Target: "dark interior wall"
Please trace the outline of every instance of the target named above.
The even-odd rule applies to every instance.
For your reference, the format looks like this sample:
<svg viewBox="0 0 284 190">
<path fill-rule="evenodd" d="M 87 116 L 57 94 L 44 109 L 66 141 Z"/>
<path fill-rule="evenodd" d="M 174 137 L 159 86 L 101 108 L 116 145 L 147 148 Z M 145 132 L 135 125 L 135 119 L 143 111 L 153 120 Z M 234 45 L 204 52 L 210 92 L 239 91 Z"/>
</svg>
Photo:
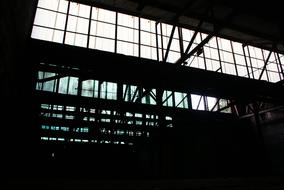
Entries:
<svg viewBox="0 0 284 190">
<path fill-rule="evenodd" d="M 284 112 L 279 110 L 279 111 L 268 112 L 268 113 L 263 114 L 262 118 L 261 119 L 262 123 L 261 127 L 263 135 L 266 151 L 269 163 L 270 163 L 271 173 L 273 175 L 279 175 L 283 176 L 284 172 L 284 166 L 283 162 L 284 158 L 284 151 L 283 153 L 284 147 Z"/>
<path fill-rule="evenodd" d="M 33 135 L 31 135 L 30 130 L 32 120 L 32 100 L 31 96 L 32 92 L 32 65 L 29 61 L 29 52 L 27 49 L 27 42 L 29 38 L 37 0 L 9 0 L 9 1 L 0 1 L 0 20 L 0 36 L 1 40 L 0 45 L 0 71 L 1 101 L 1 138 L 2 158 L 4 166 L 0 168 L 5 168 L 6 174 L 17 175 L 23 171 L 19 167 L 26 165 L 26 161 L 30 159 L 31 145 Z"/>
<path fill-rule="evenodd" d="M 261 157 L 262 153 L 257 143 L 249 122 L 240 121 L 223 119 L 225 120 L 218 121 L 209 118 L 203 115 L 202 118 L 196 119 L 180 119 L 176 121 L 173 128 L 160 129 L 151 133 L 150 139 L 144 140 L 137 142 L 132 146 L 125 145 L 95 144 L 91 145 L 81 144 L 45 144 L 38 153 L 40 156 L 40 162 L 37 168 L 41 174 L 47 178 L 57 178 L 98 179 L 168 179 L 206 178 L 229 177 L 241 177 L 262 176 L 266 174 L 264 161 Z"/>
<path fill-rule="evenodd" d="M 10 1 L 1 1 L 1 56 L 1 80 L 1 85 L 6 90 L 3 90 L 1 95 L 12 96 L 19 96 L 26 95 L 27 89 L 31 88 L 29 84 L 30 77 L 28 77 L 31 72 L 30 68 L 30 64 L 26 61 L 27 55 L 27 41 L 30 34 L 35 8 L 37 0 L 28 0 L 24 1 L 18 0 L 12 0 Z"/>
<path fill-rule="evenodd" d="M 259 167 L 259 163 L 263 163 L 264 166 L 263 160 L 258 158 L 262 153 L 250 124 L 248 121 L 239 121 L 232 119 L 214 120 L 204 117 L 199 120 L 193 119 L 189 119 L 178 124 L 184 128 L 179 131 L 179 136 L 177 139 L 177 145 L 180 149 L 176 156 L 177 174 L 184 178 L 189 176 L 193 178 L 220 177 L 247 177 L 252 176 L 265 175 L 265 167 Z"/>
</svg>

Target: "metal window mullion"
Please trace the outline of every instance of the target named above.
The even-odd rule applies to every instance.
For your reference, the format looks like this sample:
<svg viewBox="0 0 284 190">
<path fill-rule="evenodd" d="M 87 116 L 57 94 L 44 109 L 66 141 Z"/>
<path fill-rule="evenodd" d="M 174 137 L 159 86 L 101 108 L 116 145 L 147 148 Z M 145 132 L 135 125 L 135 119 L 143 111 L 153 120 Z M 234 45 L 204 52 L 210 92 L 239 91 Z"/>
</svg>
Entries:
<svg viewBox="0 0 284 190">
<path fill-rule="evenodd" d="M 200 98 L 198 102 L 198 104 L 196 110 L 198 110 L 202 99 L 203 97 L 204 96 L 200 96 Z"/>
<path fill-rule="evenodd" d="M 52 34 L 52 42 L 54 40 L 54 36 L 56 29 L 56 21 L 57 23 L 59 9 L 60 1 L 58 1 L 56 13 L 55 19 L 54 26 Z"/>
<path fill-rule="evenodd" d="M 165 98 L 166 99 L 162 101 L 162 104 L 166 103 L 168 100 L 173 94 L 173 92 L 168 96 L 167 95 L 167 91 L 163 91 L 166 92 L 166 96 L 168 97 Z"/>
<path fill-rule="evenodd" d="M 192 103 L 191 98 L 191 94 L 189 93 L 187 93 L 187 97 L 188 109 L 192 109 L 192 104 L 191 101 Z"/>
<path fill-rule="evenodd" d="M 275 60 L 277 68 L 278 73 L 280 80 L 282 77 L 280 68 L 280 64 L 277 63 L 279 63 L 278 59 L 278 55 L 277 54 L 279 53 L 274 52 L 274 56 L 276 59 Z"/>
<path fill-rule="evenodd" d="M 266 73 L 267 79 L 269 82 L 269 77 L 267 69 L 267 65 L 270 63 L 267 62 L 267 64 L 265 64 L 266 61 L 265 58 L 263 49 L 261 49 L 262 54 L 264 63 L 264 67 L 263 69 L 264 69 Z M 269 61 L 270 55 L 268 59 L 267 61 L 268 61 Z M 271 56 L 271 53 L 270 54 Z"/>
<path fill-rule="evenodd" d="M 174 108 L 175 106 L 175 94 L 172 90 L 172 104 Z"/>
<path fill-rule="evenodd" d="M 202 49 L 203 53 L 202 51 L 204 63 L 205 69 L 206 71 L 207 69 L 207 65 L 205 56 L 204 47 L 205 45 L 201 47 L 203 50 Z M 201 32 L 200 34 L 199 32 L 201 41 L 203 41 L 202 36 Z M 197 56 L 198 56 L 198 55 L 197 54 Z"/>
<path fill-rule="evenodd" d="M 223 72 L 222 66 L 221 57 L 220 50 L 218 41 L 217 37 L 215 37 L 216 41 L 217 49 L 219 60 L 220 68 L 222 74 Z M 219 69 L 218 68 L 218 70 L 219 70 Z"/>
<path fill-rule="evenodd" d="M 156 22 L 155 25 L 155 29 L 156 43 L 157 58 L 157 61 L 159 61 L 159 50 L 158 35 L 158 22 Z M 139 33 L 140 35 L 140 32 Z"/>
<path fill-rule="evenodd" d="M 218 107 L 217 110 L 219 109 L 219 104 L 220 98 L 218 98 L 217 100 L 216 98 L 216 103 L 214 105 L 211 109 L 210 111 L 213 112 L 216 107 Z"/>
<path fill-rule="evenodd" d="M 89 25 L 87 39 L 87 48 L 89 48 L 90 34 L 91 28 L 92 14 L 93 7 L 90 7 L 90 12 L 89 21 Z"/>
<path fill-rule="evenodd" d="M 117 48 L 118 36 L 117 38 L 118 34 L 118 12 L 116 11 L 115 26 L 115 41 L 114 52 L 117 53 Z"/>
<path fill-rule="evenodd" d="M 254 74 L 253 65 L 252 67 L 252 62 L 250 54 L 250 50 L 248 46 L 247 45 L 248 55 L 248 56 L 250 63 L 251 70 L 253 79 L 255 79 Z"/>
<path fill-rule="evenodd" d="M 209 111 L 208 101 L 206 96 L 205 95 L 203 99 L 204 103 L 204 106 L 206 111 Z"/>
<path fill-rule="evenodd" d="M 68 1 L 67 11 L 66 15 L 66 19 L 65 24 L 63 38 L 63 44 L 65 44 L 66 35 L 68 23 L 70 8 L 70 3 L 72 2 Z"/>
<path fill-rule="evenodd" d="M 182 28 L 178 27 L 179 42 L 180 46 L 180 50 L 181 58 L 183 56 L 184 52 L 183 37 Z"/>
<path fill-rule="evenodd" d="M 178 107 L 182 102 L 183 106 L 184 106 L 185 105 L 184 101 L 187 97 L 187 93 L 175 107 Z M 184 108 L 184 107 L 183 107 L 183 108 Z"/>
<path fill-rule="evenodd" d="M 70 77 L 68 75 L 67 85 L 66 94 L 70 93 L 69 92 L 69 87 L 70 81 Z"/>
<path fill-rule="evenodd" d="M 142 18 L 138 17 L 138 57 L 141 58 L 141 19 Z"/>
<path fill-rule="evenodd" d="M 282 66 L 281 60 L 278 52 L 277 54 L 276 52 L 277 56 L 279 65 L 282 75 L 282 81 L 284 78 L 284 74 L 283 70 L 284 70 Z"/>
<path fill-rule="evenodd" d="M 258 80 L 261 80 L 262 77 L 264 72 L 265 72 L 267 65 L 269 61 L 270 57 L 272 53 L 272 51 L 270 51 L 268 57 L 265 59 L 263 56 L 264 65 L 262 69 L 261 73 Z"/>
<path fill-rule="evenodd" d="M 236 75 L 239 76 L 238 73 L 237 65 L 235 56 L 234 51 L 233 45 L 232 41 L 230 41 L 232 52 L 234 63 L 235 68 L 236 72 Z"/>
<path fill-rule="evenodd" d="M 247 71 L 248 77 L 249 78 L 251 78 L 250 75 L 248 63 L 246 57 L 245 49 L 243 48 L 245 48 L 243 43 L 242 48 L 244 57 Z"/>
<path fill-rule="evenodd" d="M 166 60 L 168 57 L 170 50 L 171 45 L 173 38 L 176 26 L 175 24 L 173 27 L 172 25 L 172 29 L 171 32 L 167 46 L 166 53 L 164 58 L 163 61 L 166 62 Z"/>
<path fill-rule="evenodd" d="M 60 78 L 56 79 L 55 78 L 54 83 L 55 93 L 59 93 L 59 92 Z M 58 74 L 56 73 L 56 75 L 60 75 Z M 54 89 L 53 90 L 54 92 Z"/>
<path fill-rule="evenodd" d="M 127 89 L 129 89 L 129 85 L 126 85 L 125 90 L 124 92 L 122 88 L 123 94 L 122 100 L 126 100 L 125 99 L 129 90 Z"/>
<path fill-rule="evenodd" d="M 163 38 L 162 24 L 161 22 L 160 25 L 160 29 L 161 41 L 162 55 L 162 59 L 163 61 L 165 57 L 164 52 Z"/>
</svg>

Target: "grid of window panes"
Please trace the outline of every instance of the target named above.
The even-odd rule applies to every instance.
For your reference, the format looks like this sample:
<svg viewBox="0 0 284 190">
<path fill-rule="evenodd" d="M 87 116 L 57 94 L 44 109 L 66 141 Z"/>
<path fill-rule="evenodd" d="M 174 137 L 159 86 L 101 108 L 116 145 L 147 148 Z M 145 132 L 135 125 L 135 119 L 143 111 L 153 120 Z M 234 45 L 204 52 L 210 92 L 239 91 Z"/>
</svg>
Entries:
<svg viewBox="0 0 284 190">
<path fill-rule="evenodd" d="M 90 6 L 64 0 L 39 0 L 32 34 L 32 38 L 94 49 L 118 53 L 133 56 L 139 56 L 144 58 L 175 63 L 185 51 L 192 38 L 194 31 L 188 29 L 176 27 L 151 20 Z M 268 60 L 269 51 L 250 46 L 243 46 L 243 44 L 217 37 L 213 37 L 201 50 L 198 54 L 190 57 L 186 62 L 186 66 L 192 67 L 255 79 L 265 80 L 271 82 L 276 82 L 283 79 L 283 71 L 284 65 L 283 55 L 273 52 Z M 189 51 L 195 47 L 208 35 L 203 33 L 198 33 Z M 261 77 L 260 75 L 267 59 L 268 63 Z M 168 46 L 170 50 L 167 52 Z M 172 35 L 172 40 L 169 39 Z"/>
</svg>

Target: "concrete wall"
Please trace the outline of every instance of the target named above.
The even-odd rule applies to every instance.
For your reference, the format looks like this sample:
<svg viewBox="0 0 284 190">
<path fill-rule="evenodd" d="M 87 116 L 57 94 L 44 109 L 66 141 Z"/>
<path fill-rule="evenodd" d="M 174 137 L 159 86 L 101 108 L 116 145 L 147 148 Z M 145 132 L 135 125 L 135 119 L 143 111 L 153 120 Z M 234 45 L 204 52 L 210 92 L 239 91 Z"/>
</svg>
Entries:
<svg viewBox="0 0 284 190">
<path fill-rule="evenodd" d="M 284 156 L 284 151 L 283 153 L 284 147 L 284 112 L 282 111 L 276 111 L 274 112 L 270 112 L 266 113 L 263 117 L 264 120 L 261 127 L 266 151 L 268 160 L 270 165 L 271 173 L 273 175 L 279 175 L 283 176 L 284 174 L 284 162 L 283 164 Z"/>
</svg>

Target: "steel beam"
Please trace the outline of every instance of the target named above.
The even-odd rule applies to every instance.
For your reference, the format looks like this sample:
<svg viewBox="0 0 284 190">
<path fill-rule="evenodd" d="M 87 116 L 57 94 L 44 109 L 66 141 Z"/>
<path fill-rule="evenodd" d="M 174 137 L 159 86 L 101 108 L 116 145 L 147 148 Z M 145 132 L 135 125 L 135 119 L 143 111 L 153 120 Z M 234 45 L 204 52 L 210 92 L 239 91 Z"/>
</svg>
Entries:
<svg viewBox="0 0 284 190">
<path fill-rule="evenodd" d="M 261 114 L 273 111 L 275 111 L 279 110 L 284 109 L 284 107 L 282 104 L 281 106 L 277 106 L 269 108 L 264 110 L 261 110 L 257 113 Z M 249 118 L 255 116 L 255 113 L 251 113 L 251 114 L 244 115 L 239 117 L 240 119 Z"/>
<path fill-rule="evenodd" d="M 219 100 L 218 98 L 216 102 L 210 111 L 212 111 L 210 112 L 214 111 L 214 109 L 219 105 L 220 97 Z"/>
<path fill-rule="evenodd" d="M 59 79 L 63 77 L 66 77 L 66 75 L 57 75 L 55 76 L 41 79 L 39 79 L 36 81 L 42 83 L 47 82 L 52 80 L 56 80 Z"/>
<path fill-rule="evenodd" d="M 170 49 L 171 44 L 173 39 L 173 36 L 175 31 L 176 25 L 174 25 L 171 32 L 170 37 L 166 51 L 165 56 L 163 61 L 166 62 L 166 60 L 167 60 Z"/>
<path fill-rule="evenodd" d="M 180 65 L 181 64 L 196 53 L 197 52 L 207 43 L 210 41 L 213 36 L 213 34 L 210 34 L 190 52 L 187 54 L 186 54 L 175 63 Z"/>
<path fill-rule="evenodd" d="M 217 112 L 220 112 L 231 107 L 237 103 L 234 101 L 235 102 L 231 102 L 226 106 L 218 109 Z"/>
<path fill-rule="evenodd" d="M 183 57 L 182 55 L 180 59 L 176 61 L 176 64 L 181 64 L 183 63 L 183 59 L 189 51 L 192 45 L 193 44 L 196 37 L 200 28 L 202 25 L 203 21 L 201 20 L 198 25 L 197 28 L 194 33 L 185 51 Z"/>
<path fill-rule="evenodd" d="M 158 22 L 156 22 L 155 25 L 155 30 L 156 42 L 156 46 L 157 60 L 158 62 L 160 60 L 159 51 L 158 35 Z M 139 44 L 139 48 L 141 45 L 142 44 Z"/>
<path fill-rule="evenodd" d="M 264 70 L 265 70 L 269 60 L 272 53 L 272 52 L 271 50 L 264 64 L 264 66 L 259 77 L 259 81 L 261 79 L 264 72 Z"/>
<path fill-rule="evenodd" d="M 137 87 L 135 91 L 131 100 L 131 102 L 134 102 L 135 98 L 135 97 L 139 91 L 139 87 Z"/>
<path fill-rule="evenodd" d="M 116 14 L 115 23 L 115 41 L 114 48 L 114 52 L 117 53 L 117 46 L 118 38 L 117 40 L 118 36 L 118 13 L 116 10 L 115 14 L 116 12 L 115 16 Z"/>
<path fill-rule="evenodd" d="M 70 6 L 70 1 L 68 1 L 67 11 L 65 24 L 64 29 L 63 40 L 63 44 L 65 44 L 66 35 L 68 22 L 69 18 Z"/>
<path fill-rule="evenodd" d="M 87 38 L 87 48 L 89 48 L 90 35 L 91 27 L 92 16 L 92 12 L 93 8 L 91 6 L 90 10 L 89 23 L 88 33 Z"/>
<path fill-rule="evenodd" d="M 181 56 L 183 56 L 184 52 L 183 38 L 182 29 L 183 28 L 178 27 L 178 34 L 179 38 L 180 52 Z"/>
<path fill-rule="evenodd" d="M 173 96 L 173 92 L 170 92 L 172 93 L 168 96 L 166 98 L 162 103 L 163 104 L 171 97 Z"/>
<path fill-rule="evenodd" d="M 182 98 L 182 100 L 174 107 L 177 107 L 187 98 L 188 94 L 185 94 L 187 95 Z"/>
<path fill-rule="evenodd" d="M 233 10 L 227 17 L 226 21 L 222 24 L 224 25 L 219 25 L 216 27 L 215 27 L 213 32 L 208 35 L 205 39 L 196 46 L 193 50 L 176 61 L 177 62 L 175 63 L 180 65 L 185 61 L 192 56 L 198 51 L 207 43 L 209 42 L 212 37 L 220 32 L 223 27 L 229 23 L 231 19 L 233 19 L 236 13 L 234 10 Z"/>
<path fill-rule="evenodd" d="M 283 78 L 281 79 L 284 80 L 284 71 L 282 70 L 284 70 L 282 66 L 281 60 L 279 54 L 280 53 L 277 53 L 277 57 L 279 65 L 282 75 Z"/>
</svg>

